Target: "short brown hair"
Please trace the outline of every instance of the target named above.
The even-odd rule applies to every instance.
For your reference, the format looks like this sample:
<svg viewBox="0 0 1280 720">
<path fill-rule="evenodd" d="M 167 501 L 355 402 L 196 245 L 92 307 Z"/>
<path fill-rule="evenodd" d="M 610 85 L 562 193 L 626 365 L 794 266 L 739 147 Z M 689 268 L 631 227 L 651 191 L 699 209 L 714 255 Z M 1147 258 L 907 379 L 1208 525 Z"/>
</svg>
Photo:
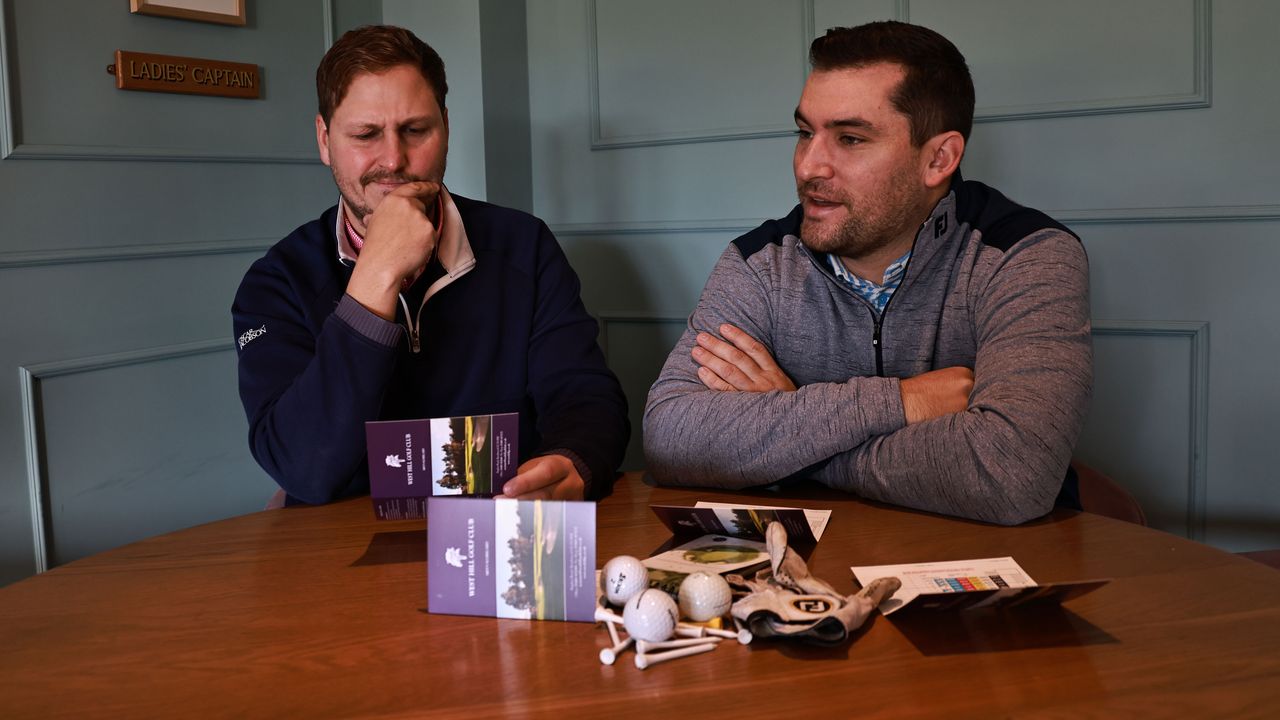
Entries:
<svg viewBox="0 0 1280 720">
<path fill-rule="evenodd" d="M 814 40 L 810 49 L 810 63 L 815 71 L 857 68 L 883 62 L 899 64 L 907 71 L 905 77 L 891 97 L 895 109 L 909 118 L 913 145 L 919 147 L 930 138 L 947 131 L 959 131 L 967 142 L 972 128 L 975 97 L 972 79 L 964 57 L 952 42 L 936 32 L 920 26 L 894 21 L 880 21 L 849 28 L 841 27 L 830 28 L 825 35 Z"/>
<path fill-rule="evenodd" d="M 340 105 L 356 75 L 362 73 L 380 73 L 400 65 L 409 65 L 417 68 L 432 88 L 439 107 L 444 111 L 447 88 L 444 63 L 438 53 L 408 30 L 400 27 L 385 25 L 360 27 L 346 32 L 326 53 L 316 71 L 316 83 L 319 113 L 327 127 L 335 109 Z"/>
</svg>

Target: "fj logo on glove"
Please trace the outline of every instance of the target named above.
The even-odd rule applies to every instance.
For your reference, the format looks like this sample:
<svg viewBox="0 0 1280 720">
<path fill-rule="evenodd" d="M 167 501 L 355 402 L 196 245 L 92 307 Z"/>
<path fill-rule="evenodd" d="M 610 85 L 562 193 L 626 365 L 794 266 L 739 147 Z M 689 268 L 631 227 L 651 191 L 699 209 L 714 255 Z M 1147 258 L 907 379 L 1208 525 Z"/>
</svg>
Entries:
<svg viewBox="0 0 1280 720">
<path fill-rule="evenodd" d="M 792 600 L 792 607 L 802 612 L 817 614 L 825 614 L 834 608 L 833 603 L 818 597 L 804 597 Z"/>
</svg>

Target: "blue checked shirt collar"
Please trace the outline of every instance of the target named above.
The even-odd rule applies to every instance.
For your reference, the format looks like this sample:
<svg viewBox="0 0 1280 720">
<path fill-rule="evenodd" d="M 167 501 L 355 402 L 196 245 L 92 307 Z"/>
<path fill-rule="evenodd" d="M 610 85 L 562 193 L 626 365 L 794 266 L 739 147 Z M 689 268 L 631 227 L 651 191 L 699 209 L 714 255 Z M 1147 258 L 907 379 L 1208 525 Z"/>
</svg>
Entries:
<svg viewBox="0 0 1280 720">
<path fill-rule="evenodd" d="M 827 261 L 836 276 L 871 304 L 878 314 L 883 312 L 890 298 L 901 282 L 912 251 L 908 250 L 905 254 L 898 258 L 886 268 L 881 284 L 862 279 L 849 272 L 835 254 L 826 254 Z"/>
</svg>

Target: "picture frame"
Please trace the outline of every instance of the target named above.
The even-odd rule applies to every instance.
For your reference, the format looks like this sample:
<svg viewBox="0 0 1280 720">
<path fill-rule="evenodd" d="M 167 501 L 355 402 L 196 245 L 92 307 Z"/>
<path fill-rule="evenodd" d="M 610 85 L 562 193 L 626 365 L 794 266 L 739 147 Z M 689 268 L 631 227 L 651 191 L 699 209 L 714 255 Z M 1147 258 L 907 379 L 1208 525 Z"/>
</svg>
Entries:
<svg viewBox="0 0 1280 720">
<path fill-rule="evenodd" d="M 246 0 L 131 0 L 131 13 L 237 26 L 246 26 Z"/>
</svg>

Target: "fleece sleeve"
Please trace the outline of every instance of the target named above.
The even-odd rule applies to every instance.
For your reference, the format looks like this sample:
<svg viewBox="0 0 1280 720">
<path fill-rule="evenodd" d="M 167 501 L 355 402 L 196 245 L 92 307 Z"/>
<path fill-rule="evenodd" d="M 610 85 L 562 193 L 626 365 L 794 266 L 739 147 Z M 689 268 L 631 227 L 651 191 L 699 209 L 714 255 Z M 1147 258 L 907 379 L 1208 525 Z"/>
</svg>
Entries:
<svg viewBox="0 0 1280 720">
<path fill-rule="evenodd" d="M 840 454 L 818 471 L 817 477 L 829 485 L 889 503 L 1003 524 L 1017 524 L 1051 511 L 1087 412 L 1092 386 L 1092 353 L 1087 260 L 1080 242 L 1060 230 L 1043 230 L 1026 237 L 1004 252 L 986 282 L 974 284 L 970 292 L 977 342 L 974 388 L 966 411 L 920 422 L 874 438 Z"/>
<path fill-rule="evenodd" d="M 255 265 L 243 280 L 232 308 L 234 328 L 241 339 L 249 329 L 258 334 L 248 342 L 238 342 L 239 392 L 248 417 L 250 452 L 269 475 L 291 496 L 311 504 L 325 503 L 364 488 L 351 487 L 364 475 L 358 471 L 365 458 L 364 422 L 377 418 L 395 363 L 395 353 L 403 330 L 376 317 L 345 295 L 316 336 L 310 332 L 285 280 L 268 266 Z"/>
<path fill-rule="evenodd" d="M 533 325 L 528 350 L 528 386 L 537 415 L 537 429 L 541 440 L 534 455 L 561 453 L 570 458 L 585 479 L 587 499 L 600 499 L 611 493 L 616 470 L 621 464 L 630 433 L 626 399 L 614 374 L 609 370 L 597 340 L 598 324 L 587 312 L 580 298 L 580 282 L 549 229 L 539 222 Z"/>
<path fill-rule="evenodd" d="M 840 383 L 810 383 L 792 392 L 773 391 L 764 393 L 710 390 L 696 377 L 697 366 L 690 354 L 699 331 L 718 336 L 721 323 L 732 324 L 763 343 L 774 356 L 775 333 L 786 329 L 774 328 L 770 287 L 746 262 L 732 243 L 717 261 L 683 335 L 670 354 L 648 396 L 643 427 L 647 470 L 661 484 L 737 488 L 773 483 L 865 443 L 869 438 L 896 430 L 905 424 L 897 378 L 859 377 Z"/>
</svg>

